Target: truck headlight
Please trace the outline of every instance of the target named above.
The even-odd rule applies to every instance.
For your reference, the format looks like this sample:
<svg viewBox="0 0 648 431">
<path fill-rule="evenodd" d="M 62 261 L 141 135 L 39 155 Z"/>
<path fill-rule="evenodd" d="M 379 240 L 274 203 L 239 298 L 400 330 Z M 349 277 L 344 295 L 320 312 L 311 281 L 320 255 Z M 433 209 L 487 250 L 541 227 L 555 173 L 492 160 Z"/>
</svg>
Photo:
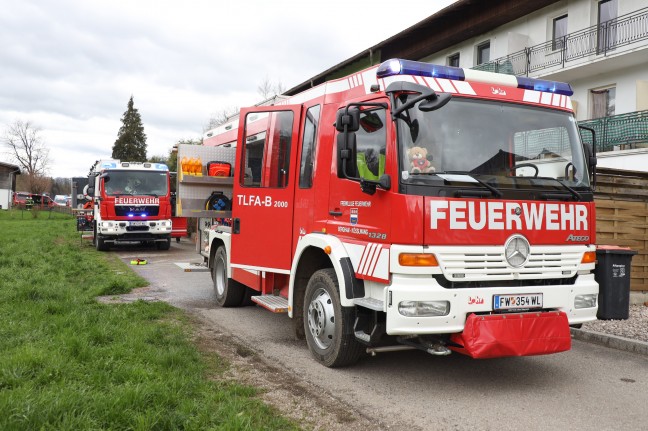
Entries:
<svg viewBox="0 0 648 431">
<path fill-rule="evenodd" d="M 584 294 L 582 295 L 576 295 L 574 302 L 574 307 L 577 309 L 588 308 L 592 308 L 596 306 L 596 302 L 597 296 L 596 294 Z"/>
<path fill-rule="evenodd" d="M 444 316 L 449 314 L 450 308 L 450 303 L 447 301 L 401 301 L 398 308 L 400 314 L 407 317 L 421 317 Z"/>
</svg>

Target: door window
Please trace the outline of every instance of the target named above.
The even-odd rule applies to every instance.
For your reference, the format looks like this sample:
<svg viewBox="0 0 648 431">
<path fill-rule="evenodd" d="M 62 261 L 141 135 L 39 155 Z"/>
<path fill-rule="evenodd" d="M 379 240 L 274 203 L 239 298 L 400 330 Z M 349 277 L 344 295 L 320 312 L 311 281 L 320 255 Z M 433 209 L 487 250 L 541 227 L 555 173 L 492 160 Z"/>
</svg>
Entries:
<svg viewBox="0 0 648 431">
<path fill-rule="evenodd" d="M 314 162 L 314 158 L 316 147 L 316 140 L 320 111 L 320 106 L 318 105 L 307 109 L 304 127 L 304 134 L 302 144 L 299 185 L 300 188 L 308 188 L 312 187 L 312 183 Z"/>
<path fill-rule="evenodd" d="M 292 138 L 293 116 L 293 111 L 276 111 L 272 112 L 250 113 L 246 117 L 242 159 L 244 163 L 239 180 L 242 186 L 251 187 L 285 188 L 288 184 L 290 168 L 290 154 Z"/>
</svg>

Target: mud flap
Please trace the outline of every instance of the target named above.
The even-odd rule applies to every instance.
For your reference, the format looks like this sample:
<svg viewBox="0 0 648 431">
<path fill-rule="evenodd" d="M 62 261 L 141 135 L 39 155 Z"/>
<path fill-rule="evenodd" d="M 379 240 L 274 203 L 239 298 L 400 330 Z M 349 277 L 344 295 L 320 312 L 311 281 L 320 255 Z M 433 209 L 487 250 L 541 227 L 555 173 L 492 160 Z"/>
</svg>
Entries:
<svg viewBox="0 0 648 431">
<path fill-rule="evenodd" d="M 551 354 L 566 351 L 571 348 L 571 340 L 569 324 L 565 312 L 543 312 L 489 315 L 469 315 L 462 333 L 452 334 L 450 340 L 455 346 L 449 345 L 450 349 L 477 359 L 516 356 L 527 356 Z"/>
</svg>

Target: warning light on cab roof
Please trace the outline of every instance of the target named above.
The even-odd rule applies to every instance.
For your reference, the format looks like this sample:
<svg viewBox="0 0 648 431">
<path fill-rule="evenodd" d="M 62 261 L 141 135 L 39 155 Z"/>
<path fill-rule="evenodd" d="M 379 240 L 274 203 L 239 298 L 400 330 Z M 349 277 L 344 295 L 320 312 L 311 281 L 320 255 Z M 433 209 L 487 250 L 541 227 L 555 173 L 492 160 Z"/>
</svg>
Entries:
<svg viewBox="0 0 648 431">
<path fill-rule="evenodd" d="M 468 74 L 473 75 L 479 74 L 479 80 L 483 82 L 488 81 L 484 78 L 492 75 L 492 83 L 502 85 L 503 82 L 502 77 L 507 77 L 506 82 L 521 89 L 549 92 L 569 96 L 573 95 L 573 90 L 569 84 L 561 82 L 522 77 L 478 71 L 471 69 L 466 69 L 401 59 L 391 59 L 382 63 L 378 68 L 376 73 L 378 78 L 383 78 L 400 75 L 409 75 L 465 81 Z"/>
</svg>

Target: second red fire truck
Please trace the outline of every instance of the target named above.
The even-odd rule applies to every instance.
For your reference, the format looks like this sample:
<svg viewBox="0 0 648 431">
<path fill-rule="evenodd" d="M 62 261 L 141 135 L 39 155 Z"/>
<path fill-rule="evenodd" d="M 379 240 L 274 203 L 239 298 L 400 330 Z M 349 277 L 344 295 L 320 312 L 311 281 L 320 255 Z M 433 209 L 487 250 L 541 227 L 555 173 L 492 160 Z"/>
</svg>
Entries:
<svg viewBox="0 0 648 431">
<path fill-rule="evenodd" d="M 570 326 L 596 320 L 598 289 L 593 273 L 595 262 L 595 210 L 590 180 L 597 160 L 590 146 L 583 145 L 571 105 L 572 87 L 563 83 L 394 59 L 372 68 L 321 85 L 271 105 L 242 109 L 237 119 L 209 132 L 203 144 L 233 166 L 230 178 L 193 180 L 207 191 L 219 190 L 215 200 L 188 194 L 183 201 L 207 202 L 196 214 L 206 216 L 200 247 L 211 269 L 218 305 L 232 307 L 254 303 L 276 312 L 286 312 L 293 320 L 296 337 L 305 338 L 314 357 L 327 367 L 347 366 L 364 354 L 412 347 L 440 356 L 455 351 L 479 358 L 547 354 L 570 349 Z"/>
</svg>

